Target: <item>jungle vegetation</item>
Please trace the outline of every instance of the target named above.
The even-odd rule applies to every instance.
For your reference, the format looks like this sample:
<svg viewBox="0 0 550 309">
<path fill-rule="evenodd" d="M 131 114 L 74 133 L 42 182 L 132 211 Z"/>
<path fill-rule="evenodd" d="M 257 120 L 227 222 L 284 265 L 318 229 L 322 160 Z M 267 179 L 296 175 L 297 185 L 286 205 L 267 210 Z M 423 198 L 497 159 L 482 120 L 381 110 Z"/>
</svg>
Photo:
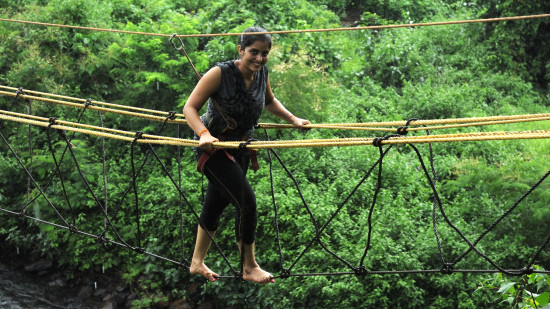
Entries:
<svg viewBox="0 0 550 309">
<path fill-rule="evenodd" d="M 472 117 L 543 113 L 550 108 L 550 18 L 515 21 L 376 30 L 276 34 L 268 65 L 274 94 L 290 111 L 315 123 L 339 123 Z M 187 288 L 192 282 L 203 285 L 195 302 L 213 301 L 218 307 L 273 308 L 490 308 L 535 306 L 534 298 L 516 291 L 529 291 L 541 296 L 537 305 L 548 303 L 550 279 L 541 275 L 519 278 L 504 275 L 460 273 L 442 274 L 289 277 L 264 286 L 227 279 L 209 285 L 185 269 L 124 248 L 98 246 L 95 239 L 2 213 L 0 217 L 0 241 L 39 257 L 48 257 L 72 271 L 108 272 L 126 279 L 140 296 L 133 305 L 144 308 L 162 298 L 190 298 Z M 256 24 L 272 31 L 402 24 L 542 14 L 550 12 L 549 1 L 487 0 L 412 0 L 408 1 L 294 0 L 243 1 L 217 0 L 0 0 L 0 18 L 165 34 L 236 33 Z M 94 31 L 0 22 L 0 85 L 165 111 L 180 111 L 197 80 L 189 62 L 163 37 Z M 432 145 L 437 189 L 450 220 L 470 239 L 476 239 L 550 169 L 550 140 L 523 140 L 438 143 Z M 371 243 L 364 265 L 367 270 L 439 269 L 442 265 L 432 225 L 432 193 L 415 152 L 407 145 L 393 147 L 383 161 L 382 186 L 373 209 Z M 315 235 L 315 229 L 292 179 L 273 157 L 273 177 L 279 222 L 275 226 L 268 153 L 259 153 L 260 171 L 248 175 L 256 191 L 259 210 L 257 257 L 261 266 L 280 276 L 277 228 L 287 268 Z M 276 151 L 299 185 L 303 197 L 322 226 L 380 156 L 376 146 L 282 149 Z M 177 191 L 160 166 L 149 156 L 137 183 L 143 249 L 173 258 L 191 258 L 197 219 L 182 205 Z M 550 235 L 550 184 L 547 179 L 476 245 L 504 268 L 522 268 Z M 114 210 L 131 180 L 130 143 L 77 134 L 71 139 L 81 167 L 95 193 Z M 378 180 L 376 171 L 357 190 L 319 239 L 344 259 L 358 263 L 366 246 L 369 214 Z M 55 168 L 44 129 L 6 122 L 1 132 L 41 185 Z M 100 234 L 104 221 L 94 199 L 81 180 L 74 162 L 67 157 L 61 169 L 73 215 L 68 217 L 82 230 Z M 0 206 L 20 211 L 30 193 L 37 193 L 4 141 L 0 145 Z M 181 160 L 181 188 L 195 211 L 199 212 L 204 181 L 196 171 L 191 148 L 166 146 L 155 148 L 166 167 L 175 176 Z M 236 36 L 183 38 L 187 52 L 198 71 L 204 73 L 217 62 L 237 58 Z M 340 272 L 350 270 L 315 243 L 291 273 Z M 334 138 L 384 135 L 374 132 L 336 130 L 270 131 L 270 139 Z M 133 244 L 137 242 L 134 199 L 131 192 L 117 211 L 115 223 L 121 236 Z M 446 259 L 451 261 L 469 248 L 438 213 L 437 228 Z M 234 239 L 232 209 L 228 208 L 216 240 L 234 267 L 240 262 Z M 131 131 L 155 132 L 160 124 L 103 113 L 101 120 L 106 126 Z M 533 130 L 549 128 L 549 121 L 444 130 L 436 133 Z M 33 114 L 74 121 L 80 111 L 37 102 L 32 105 Z M 28 213 L 46 220 L 60 222 L 45 200 L 41 198 L 29 205 Z M 493 269 L 486 260 L 471 251 L 455 268 L 468 269 Z M 51 202 L 70 213 L 57 176 L 46 192 Z M 221 274 L 233 274 L 216 249 L 211 249 L 207 264 Z M 191 138 L 190 129 L 169 125 L 161 134 Z M 108 195 L 103 198 L 102 151 L 105 146 Z M 535 263 L 549 269 L 550 248 L 543 249 Z M 99 125 L 99 113 L 87 112 L 81 122 Z M 143 162 L 147 155 L 144 147 L 134 150 L 135 162 Z M 12 110 L 27 113 L 31 106 L 18 102 Z M 0 96 L 0 106 L 6 110 L 13 98 Z M 430 151 L 427 145 L 417 146 L 426 161 Z M 65 142 L 55 137 L 56 152 L 60 155 Z M 264 113 L 261 122 L 280 122 Z M 257 139 L 266 138 L 259 129 Z"/>
</svg>

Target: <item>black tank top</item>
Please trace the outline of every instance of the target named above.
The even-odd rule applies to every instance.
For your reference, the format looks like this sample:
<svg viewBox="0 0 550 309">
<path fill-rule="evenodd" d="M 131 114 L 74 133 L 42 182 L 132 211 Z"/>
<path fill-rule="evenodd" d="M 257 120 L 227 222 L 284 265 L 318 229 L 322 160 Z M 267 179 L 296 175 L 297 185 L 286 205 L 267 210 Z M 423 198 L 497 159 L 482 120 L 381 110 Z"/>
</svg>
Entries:
<svg viewBox="0 0 550 309">
<path fill-rule="evenodd" d="M 235 60 L 230 60 L 216 65 L 221 68 L 221 79 L 218 91 L 212 96 L 221 108 L 226 118 L 229 117 L 235 120 L 237 127 L 232 130 L 225 130 L 227 126 L 226 122 L 223 117 L 212 102 L 212 98 L 210 98 L 207 108 L 207 112 L 201 116 L 201 120 L 213 136 L 226 141 L 236 141 L 251 138 L 253 134 L 255 125 L 257 124 L 265 105 L 265 98 L 268 76 L 268 69 L 264 66 L 260 71 L 256 72 L 250 88 L 246 90 L 246 85 L 243 77 L 240 71 L 235 64 Z M 194 151 L 198 159 L 204 150 L 197 147 Z M 199 137 L 196 133 L 193 138 L 198 141 Z"/>
</svg>

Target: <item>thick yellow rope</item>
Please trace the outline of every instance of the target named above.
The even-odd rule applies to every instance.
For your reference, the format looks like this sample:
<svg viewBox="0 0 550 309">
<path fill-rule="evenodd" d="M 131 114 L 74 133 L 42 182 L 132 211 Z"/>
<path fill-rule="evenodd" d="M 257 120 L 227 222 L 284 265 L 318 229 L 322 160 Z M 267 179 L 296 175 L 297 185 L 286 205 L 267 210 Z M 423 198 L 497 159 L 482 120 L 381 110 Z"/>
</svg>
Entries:
<svg viewBox="0 0 550 309">
<path fill-rule="evenodd" d="M 447 142 L 479 141 L 496 140 L 534 139 L 541 139 L 550 138 L 550 130 L 540 130 L 536 131 L 498 132 L 469 133 L 419 136 L 407 136 L 393 137 L 386 140 L 381 140 L 379 144 L 413 144 L 424 143 Z M 250 143 L 247 147 L 251 149 L 288 148 L 315 147 L 323 147 L 373 145 L 375 138 L 349 138 L 347 139 L 318 139 L 306 140 L 284 141 L 255 141 Z M 238 148 L 241 142 L 225 142 L 221 144 L 214 143 L 214 146 L 222 148 Z"/>
<path fill-rule="evenodd" d="M 394 137 L 384 140 L 379 140 L 380 144 L 405 144 L 470 141 L 505 140 L 526 139 L 543 139 L 550 138 L 550 130 L 540 130 L 536 131 L 502 132 L 504 131 L 494 132 L 465 133 L 421 136 L 404 136 Z M 285 141 L 253 141 L 245 146 L 250 149 L 320 147 L 350 146 L 371 145 L 375 142 L 376 138 L 344 138 L 340 139 L 317 139 Z M 135 138 L 110 133 L 100 132 L 88 129 L 83 129 L 65 125 L 51 124 L 47 121 L 42 121 L 17 117 L 0 112 L 0 119 L 27 124 L 69 131 L 127 141 L 133 142 Z M 139 139 L 136 141 L 140 143 L 198 147 L 198 141 L 151 135 L 145 135 Z M 217 142 L 213 144 L 217 148 L 239 148 L 243 142 Z M 132 132 L 123 132 L 118 129 L 116 133 L 122 133 L 128 135 L 136 135 Z M 97 127 L 103 130 L 105 128 Z"/>
<path fill-rule="evenodd" d="M 163 117 L 134 112 L 127 111 L 109 108 L 92 105 L 88 105 L 87 109 L 118 114 L 136 117 L 150 120 L 162 122 L 166 120 L 169 115 L 169 113 L 164 112 L 167 117 Z M 45 102 L 74 107 L 83 109 L 86 105 L 83 103 L 77 103 L 54 99 L 45 98 L 41 97 L 28 95 L 24 94 L 19 94 L 20 98 Z M 15 97 L 18 95 L 12 92 L 0 91 L 0 95 L 3 95 Z M 185 119 L 169 119 L 168 122 L 173 123 L 186 123 Z"/>
<path fill-rule="evenodd" d="M 550 113 L 542 113 L 540 114 L 513 115 L 501 116 L 471 117 L 469 118 L 457 118 L 421 120 L 410 121 L 409 126 L 422 126 L 435 125 L 450 124 L 473 123 L 479 123 L 501 121 L 508 121 L 519 120 L 519 122 L 530 121 L 529 119 L 547 120 L 538 118 L 545 118 L 550 117 Z M 335 128 L 359 128 L 366 127 L 389 126 L 394 126 L 398 127 L 407 125 L 407 121 L 404 120 L 400 121 L 375 122 L 355 123 L 337 123 L 312 125 L 312 127 Z M 291 124 L 266 124 L 262 123 L 262 128 L 278 128 L 293 127 Z M 416 130 L 425 130 L 431 128 L 423 127 Z"/>
<path fill-rule="evenodd" d="M 515 123 L 550 120 L 550 114 L 533 114 L 531 115 L 523 115 L 501 116 L 453 119 L 418 120 L 411 123 L 407 128 L 408 131 L 417 131 L 428 130 L 445 129 L 465 127 Z M 405 126 L 406 121 L 399 121 L 397 122 L 379 122 L 340 124 L 336 123 L 326 124 L 312 124 L 304 126 L 307 128 L 330 129 L 350 130 L 369 131 L 374 131 L 395 132 L 397 128 L 379 127 L 371 127 L 384 125 Z M 258 128 L 265 128 L 280 129 L 287 128 L 297 128 L 290 124 L 259 123 Z M 446 125 L 425 125 L 431 123 L 450 123 Z M 409 127 L 412 126 L 424 125 L 421 127 Z M 475 122 L 480 119 L 485 121 Z M 467 123 L 459 123 L 464 120 Z M 458 122 L 455 124 L 449 124 L 453 122 Z"/>
<path fill-rule="evenodd" d="M 474 126 L 491 125 L 513 123 L 537 121 L 550 120 L 550 113 L 544 113 L 540 114 L 514 115 L 501 116 L 479 117 L 444 119 L 418 120 L 410 121 L 407 130 L 414 131 L 444 129 Z M 352 130 L 396 132 L 396 128 L 382 127 L 389 126 L 401 127 L 406 125 L 408 121 L 390 121 L 387 122 L 345 123 L 315 124 L 306 125 L 305 128 Z M 107 107 L 100 107 L 92 105 L 88 106 L 89 109 L 148 119 L 156 121 L 166 121 L 165 117 L 141 113 L 130 112 L 109 107 L 114 107 L 164 115 L 168 117 L 169 113 L 167 112 L 109 103 L 96 101 L 90 101 L 94 104 L 99 104 Z M 21 94 L 19 96 L 23 98 L 57 104 L 81 108 L 85 107 L 85 103 L 78 103 Z M 258 128 L 274 129 L 297 128 L 290 124 L 259 123 Z M 28 90 L 23 90 L 23 92 L 62 98 L 81 102 L 85 102 L 88 100 Z M 0 91 L 0 95 L 17 96 L 16 88 L 0 85 L 0 88 L 12 90 L 15 92 L 11 92 Z M 185 124 L 185 119 L 169 119 L 167 122 Z M 183 114 L 175 114 L 176 117 L 183 117 Z"/>
<path fill-rule="evenodd" d="M 79 128 L 84 128 L 92 130 L 107 132 L 126 135 L 135 135 L 135 132 L 131 132 L 122 130 L 103 127 L 86 124 L 72 122 L 56 119 L 56 123 L 61 125 L 65 125 L 74 127 Z M 0 111 L 0 115 L 2 114 L 20 118 L 25 119 L 29 119 L 44 122 L 49 122 L 49 118 L 19 113 L 1 110 Z M 155 139 L 156 135 L 152 135 L 150 137 Z M 144 136 L 148 136 L 145 133 Z"/>
<path fill-rule="evenodd" d="M 127 131 L 117 130 L 111 130 L 111 133 L 100 132 L 88 129 L 83 129 L 71 126 L 55 124 L 51 125 L 49 121 L 43 121 L 32 119 L 28 119 L 5 114 L 6 113 L 0 113 L 0 119 L 15 122 L 44 127 L 49 127 L 56 129 L 75 132 L 90 135 L 133 142 L 135 138 L 113 134 L 116 133 L 128 135 L 136 135 L 136 133 Z M 161 140 L 158 136 L 144 134 L 143 137 L 148 137 L 152 139 L 143 138 L 138 140 L 140 143 L 161 144 L 169 144 L 183 146 L 198 146 L 198 141 L 163 137 Z M 96 127 L 100 129 L 107 131 L 104 127 Z M 175 139 L 179 143 L 173 143 Z M 78 125 L 74 123 L 69 123 L 72 125 Z M 56 124 L 61 121 L 56 120 Z M 171 143 L 164 142 L 166 141 L 171 141 Z M 66 124 L 69 122 L 64 122 L 62 123 Z M 90 129 L 92 126 L 88 126 Z"/>
<path fill-rule="evenodd" d="M 117 104 L 91 100 L 91 104 L 99 105 L 116 108 L 143 112 L 156 114 L 167 115 L 167 112 L 130 106 Z M 49 93 L 35 91 L 27 89 L 21 89 L 22 92 L 32 94 L 54 97 L 60 99 L 66 99 L 70 100 L 84 103 L 88 101 L 87 99 L 78 98 L 67 96 Z M 0 85 L 0 89 L 4 89 L 14 91 L 20 90 L 17 88 L 1 85 Z M 176 117 L 184 117 L 184 114 L 175 114 Z"/>
</svg>

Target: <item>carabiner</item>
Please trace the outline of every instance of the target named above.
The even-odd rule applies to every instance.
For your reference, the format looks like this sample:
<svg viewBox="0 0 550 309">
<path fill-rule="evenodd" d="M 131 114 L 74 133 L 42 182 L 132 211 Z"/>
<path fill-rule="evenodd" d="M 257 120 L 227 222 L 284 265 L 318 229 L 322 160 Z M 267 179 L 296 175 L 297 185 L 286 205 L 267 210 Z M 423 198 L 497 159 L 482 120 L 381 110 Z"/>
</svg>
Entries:
<svg viewBox="0 0 550 309">
<path fill-rule="evenodd" d="M 176 50 L 180 51 L 184 50 L 184 44 L 181 38 L 177 36 L 177 33 L 173 33 L 170 37 L 169 40 L 172 44 Z M 174 42 L 173 39 L 175 37 L 180 41 L 181 45 L 182 46 L 178 48 Z"/>
</svg>

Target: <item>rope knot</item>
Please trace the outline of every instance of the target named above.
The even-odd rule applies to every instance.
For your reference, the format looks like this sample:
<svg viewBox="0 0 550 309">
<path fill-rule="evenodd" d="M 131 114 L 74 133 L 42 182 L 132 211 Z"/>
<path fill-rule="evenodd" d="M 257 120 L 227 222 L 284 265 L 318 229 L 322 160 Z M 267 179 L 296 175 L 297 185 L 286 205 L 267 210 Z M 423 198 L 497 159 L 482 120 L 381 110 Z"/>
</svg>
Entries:
<svg viewBox="0 0 550 309">
<path fill-rule="evenodd" d="M 244 142 L 239 144 L 239 149 L 243 150 L 247 149 L 246 148 L 251 142 L 256 141 L 257 141 L 257 139 L 252 138 L 248 139 L 248 140 Z"/>
<path fill-rule="evenodd" d="M 143 254 L 145 251 L 144 249 L 139 247 L 137 247 L 133 248 L 134 251 L 139 254 Z"/>
<path fill-rule="evenodd" d="M 365 276 L 367 273 L 367 271 L 365 267 L 364 266 L 360 266 L 358 267 L 353 269 L 356 275 L 359 276 Z"/>
<path fill-rule="evenodd" d="M 524 268 L 520 270 L 520 273 L 523 275 L 528 274 L 532 274 L 534 270 L 532 269 L 534 268 Z"/>
<path fill-rule="evenodd" d="M 390 134 L 392 135 L 387 135 L 383 137 L 378 137 L 374 138 L 372 144 L 374 145 L 372 146 L 381 147 L 382 145 L 382 141 L 387 140 L 390 138 L 395 137 L 401 136 L 397 134 Z"/>
<path fill-rule="evenodd" d="M 407 130 L 412 121 L 418 120 L 418 118 L 412 118 L 408 120 L 407 121 L 404 126 L 397 128 L 397 134 L 402 135 L 408 135 L 406 134 L 410 132 Z"/>
<path fill-rule="evenodd" d="M 144 132 L 142 131 L 138 131 L 135 133 L 135 137 L 132 143 L 134 143 L 134 145 L 137 141 L 139 139 L 143 138 L 143 136 Z"/>
<path fill-rule="evenodd" d="M 397 128 L 397 132 L 398 134 L 404 136 L 402 135 L 407 135 L 408 131 L 407 130 L 408 127 L 406 126 L 401 127 Z"/>
<path fill-rule="evenodd" d="M 56 124 L 57 120 L 57 118 L 55 117 L 50 117 L 48 121 L 49 121 L 49 122 L 48 128 L 52 127 L 51 126 Z"/>
<path fill-rule="evenodd" d="M 17 217 L 20 219 L 24 219 L 24 218 L 26 215 L 26 208 L 24 209 L 20 212 L 18 213 Z"/>
<path fill-rule="evenodd" d="M 68 228 L 71 233 L 75 233 L 79 231 L 78 230 L 74 225 L 70 224 L 69 226 L 68 224 Z"/>
<path fill-rule="evenodd" d="M 183 268 L 189 268 L 190 266 L 189 260 L 188 262 L 187 259 L 183 258 L 182 259 L 177 265 Z"/>
<path fill-rule="evenodd" d="M 174 111 L 169 111 L 168 114 L 167 119 L 171 120 L 175 120 L 176 118 L 176 112 Z"/>
<path fill-rule="evenodd" d="M 85 109 L 86 108 L 90 106 L 91 104 L 92 106 L 92 99 L 90 98 L 88 98 L 84 104 Z"/>
<path fill-rule="evenodd" d="M 412 121 L 420 120 L 417 118 L 410 118 L 406 123 L 404 126 L 397 128 L 397 133 L 402 136 L 407 134 L 408 132 L 408 127 Z"/>
<path fill-rule="evenodd" d="M 440 272 L 443 274 L 452 274 L 453 272 L 452 273 L 453 268 L 453 264 L 449 263 L 443 263 L 442 268 L 441 266 Z"/>
<path fill-rule="evenodd" d="M 242 280 L 244 281 L 243 277 L 243 273 L 239 271 L 235 271 L 235 278 L 238 279 Z"/>
<path fill-rule="evenodd" d="M 105 231 L 96 236 L 96 240 L 97 244 L 101 246 L 106 246 L 104 245 L 110 241 L 105 237 Z"/>
<path fill-rule="evenodd" d="M 283 268 L 281 272 L 280 278 L 285 279 L 290 277 L 291 273 L 289 269 Z"/>
</svg>

